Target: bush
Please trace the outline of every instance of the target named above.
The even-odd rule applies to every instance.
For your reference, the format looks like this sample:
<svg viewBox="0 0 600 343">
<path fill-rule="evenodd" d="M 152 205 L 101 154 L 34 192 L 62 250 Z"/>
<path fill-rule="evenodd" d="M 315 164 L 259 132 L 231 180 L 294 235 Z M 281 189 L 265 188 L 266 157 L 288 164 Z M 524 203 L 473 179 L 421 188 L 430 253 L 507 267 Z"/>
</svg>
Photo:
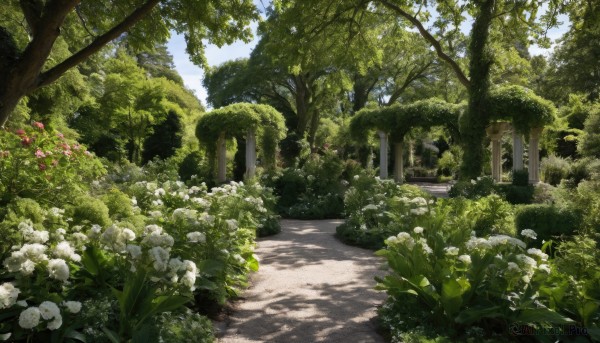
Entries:
<svg viewBox="0 0 600 343">
<path fill-rule="evenodd" d="M 454 176 L 457 174 L 460 164 L 458 160 L 451 151 L 448 150 L 443 153 L 441 157 L 438 161 L 438 175 L 447 176 Z"/>
<path fill-rule="evenodd" d="M 535 190 L 535 186 L 531 185 L 522 186 L 518 186 L 510 184 L 498 184 L 494 186 L 495 192 L 501 196 L 505 200 L 512 204 L 529 204 L 533 201 L 533 197 Z"/>
<path fill-rule="evenodd" d="M 200 151 L 195 150 L 191 152 L 186 155 L 178 166 L 178 175 L 182 181 L 186 182 L 194 178 L 200 182 L 212 183 L 212 174 L 211 176 L 208 164 L 206 160 Z"/>
<path fill-rule="evenodd" d="M 564 179 L 568 176 L 570 168 L 570 163 L 569 159 L 558 157 L 554 155 L 551 155 L 547 157 L 542 159 L 541 164 L 541 178 L 544 182 L 555 186 L 559 184 Z"/>
<path fill-rule="evenodd" d="M 512 185 L 517 186 L 528 186 L 529 184 L 529 174 L 527 169 L 522 169 L 524 170 L 513 170 L 511 174 L 511 181 Z"/>
<path fill-rule="evenodd" d="M 461 196 L 470 199 L 476 199 L 490 195 L 494 192 L 494 180 L 489 176 L 484 176 L 482 177 L 478 177 L 477 180 L 470 180 L 470 182 L 464 181 L 460 181 L 455 184 L 451 188 L 448 193 L 451 198 L 457 197 Z"/>
<path fill-rule="evenodd" d="M 113 188 L 101 197 L 101 199 L 107 207 L 109 212 L 110 217 L 116 220 L 120 220 L 134 216 L 132 201 L 126 194 L 115 188 Z"/>
<path fill-rule="evenodd" d="M 548 240 L 553 239 L 557 236 L 566 235 L 570 236 L 575 234 L 576 231 L 582 228 L 582 216 L 578 211 L 546 204 L 532 204 L 517 207 L 515 213 L 515 223 L 516 227 L 519 232 L 528 229 L 536 232 L 539 240 Z"/>
</svg>

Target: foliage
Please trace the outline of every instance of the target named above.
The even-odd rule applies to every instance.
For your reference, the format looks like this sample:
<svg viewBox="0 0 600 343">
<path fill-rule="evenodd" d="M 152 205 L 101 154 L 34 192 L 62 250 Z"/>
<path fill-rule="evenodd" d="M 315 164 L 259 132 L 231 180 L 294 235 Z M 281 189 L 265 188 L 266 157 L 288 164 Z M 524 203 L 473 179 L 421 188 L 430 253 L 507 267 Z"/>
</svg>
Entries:
<svg viewBox="0 0 600 343">
<path fill-rule="evenodd" d="M 575 209 L 559 207 L 549 204 L 533 204 L 518 206 L 515 211 L 515 224 L 518 232 L 527 229 L 532 230 L 536 232 L 541 240 L 550 240 L 561 235 L 566 235 L 570 236 L 575 234 L 578 230 L 582 228 L 582 220 L 581 213 Z"/>
<path fill-rule="evenodd" d="M 522 204 L 531 203 L 534 192 L 534 186 L 528 184 L 528 175 L 526 171 L 523 172 L 516 172 L 518 184 L 495 184 L 492 178 L 488 176 L 478 177 L 477 180 L 465 181 L 459 181 L 454 184 L 448 193 L 451 198 L 462 197 L 469 199 L 478 199 L 493 194 L 499 195 L 505 200 L 513 204 Z"/>
<path fill-rule="evenodd" d="M 550 155 L 550 156 L 543 158 L 541 162 L 541 179 L 546 183 L 550 184 L 554 186 L 558 185 L 562 180 L 567 178 L 569 174 L 570 168 L 570 161 L 567 159 L 561 158 L 554 155 Z"/>
<path fill-rule="evenodd" d="M 355 139 L 361 141 L 366 141 L 368 136 L 369 130 L 376 130 L 388 133 L 392 142 L 402 142 L 405 136 L 412 127 L 419 127 L 427 129 L 433 126 L 444 126 L 454 138 L 459 138 L 458 127 L 458 117 L 462 106 L 450 104 L 438 99 L 421 100 L 408 105 L 395 105 L 387 107 L 361 110 L 352 117 L 350 125 L 350 132 Z"/>
<path fill-rule="evenodd" d="M 584 133 L 580 140 L 578 147 L 579 152 L 584 156 L 600 158 L 600 112 L 600 105 L 595 105 L 587 118 L 584 123 Z"/>
<path fill-rule="evenodd" d="M 38 122 L 34 122 L 32 127 L 26 127 L 13 132 L 0 130 L 0 203 L 6 204 L 17 196 L 35 198 L 38 202 L 47 203 L 63 204 L 68 202 L 85 191 L 92 179 L 101 175 L 104 171 L 102 164 L 79 143 L 67 139 L 59 132 L 45 130 L 44 125 Z M 59 186 L 62 192 L 54 191 Z"/>
<path fill-rule="evenodd" d="M 182 181 L 186 181 L 194 179 L 195 180 L 200 180 L 200 182 L 205 182 L 209 183 L 212 181 L 212 177 L 210 173 L 209 167 L 205 157 L 200 151 L 195 150 L 190 152 L 183 158 L 178 167 L 178 173 Z"/>
<path fill-rule="evenodd" d="M 170 111 L 163 122 L 157 125 L 154 125 L 152 129 L 153 133 L 149 136 L 148 136 L 144 142 L 142 156 L 142 162 L 145 163 L 156 157 L 163 159 L 173 156 L 178 148 L 181 148 L 182 144 L 182 134 L 183 128 L 181 119 L 175 112 Z"/>
<path fill-rule="evenodd" d="M 541 128 L 552 123 L 555 119 L 556 115 L 556 110 L 554 106 L 551 102 L 540 97 L 535 94 L 531 90 L 518 86 L 506 86 L 493 89 L 490 93 L 489 103 L 491 116 L 491 120 L 505 120 L 510 119 L 515 129 L 520 133 L 527 134 L 534 128 Z"/>
<path fill-rule="evenodd" d="M 331 151 L 325 151 L 324 155 L 311 154 L 300 168 L 290 167 L 276 174 L 263 176 L 267 183 L 273 187 L 275 194 L 279 197 L 277 205 L 278 210 L 281 214 L 292 218 L 307 219 L 339 218 L 343 210 L 343 193 L 347 182 L 343 176 L 346 166 L 336 153 Z"/>
<path fill-rule="evenodd" d="M 373 178 L 371 175 L 357 174 L 351 179 L 350 187 L 346 192 L 344 198 L 344 210 L 346 221 L 336 228 L 336 236 L 346 243 L 372 249 L 382 248 L 383 240 L 390 235 L 396 234 L 414 224 L 417 217 L 424 214 L 432 202 L 429 195 L 415 186 L 407 185 L 397 185 L 393 180 L 381 180 L 377 177 Z"/>
</svg>

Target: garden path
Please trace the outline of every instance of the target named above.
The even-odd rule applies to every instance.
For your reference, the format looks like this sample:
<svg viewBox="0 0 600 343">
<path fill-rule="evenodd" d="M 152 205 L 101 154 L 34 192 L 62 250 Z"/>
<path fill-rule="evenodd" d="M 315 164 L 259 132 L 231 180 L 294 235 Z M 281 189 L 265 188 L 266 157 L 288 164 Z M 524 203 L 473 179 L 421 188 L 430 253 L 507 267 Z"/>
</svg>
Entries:
<svg viewBox="0 0 600 343">
<path fill-rule="evenodd" d="M 424 190 L 428 192 L 434 196 L 440 198 L 448 198 L 448 190 L 450 189 L 451 185 L 450 183 L 438 183 L 416 182 L 411 182 L 410 184 L 418 186 Z"/>
<path fill-rule="evenodd" d="M 260 270 L 252 276 L 252 285 L 243 295 L 245 300 L 238 303 L 224 330 L 220 343 L 278 342 L 293 343 L 332 342 L 375 343 L 384 341 L 376 332 L 374 320 L 377 306 L 385 300 L 385 294 L 374 290 L 374 276 L 385 274 L 378 269 L 382 262 L 371 251 L 345 245 L 334 237 L 335 227 L 343 222 L 338 220 L 316 220 L 310 221 L 282 220 L 282 233 L 259 240 L 256 252 L 261 264 Z"/>
</svg>

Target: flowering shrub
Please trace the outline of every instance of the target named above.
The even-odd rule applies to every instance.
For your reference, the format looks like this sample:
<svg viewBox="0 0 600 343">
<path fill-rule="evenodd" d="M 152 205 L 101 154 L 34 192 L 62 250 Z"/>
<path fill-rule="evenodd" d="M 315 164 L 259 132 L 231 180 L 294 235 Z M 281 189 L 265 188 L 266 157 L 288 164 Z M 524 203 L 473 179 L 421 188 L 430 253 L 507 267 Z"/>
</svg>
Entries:
<svg viewBox="0 0 600 343">
<path fill-rule="evenodd" d="M 377 177 L 356 175 L 352 179 L 352 185 L 345 194 L 344 200 L 346 219 L 345 223 L 340 225 L 336 230 L 337 236 L 348 243 L 369 248 L 381 248 L 385 238 L 413 226 L 416 218 L 426 213 L 433 202 L 428 194 L 415 186 L 405 185 L 397 185 L 393 180 L 381 180 Z"/>
<path fill-rule="evenodd" d="M 453 208 L 447 203 L 441 202 L 433 207 L 429 214 L 416 221 L 421 225 L 388 238 L 385 242 L 386 248 L 376 253 L 386 259 L 392 273 L 379 280 L 378 288 L 387 291 L 390 296 L 387 309 L 408 305 L 414 315 L 405 317 L 404 324 L 392 329 L 394 335 L 399 336 L 402 331 L 422 321 L 434 327 L 443 328 L 455 336 L 465 335 L 468 328 L 477 327 L 487 334 L 506 334 L 510 323 L 521 323 L 529 325 L 574 323 L 569 319 L 540 302 L 537 291 L 551 272 L 547 255 L 537 248 L 527 248 L 527 243 L 537 238 L 534 231 L 521 231 L 524 241 L 509 235 L 497 234 L 480 236 L 468 229 L 464 222 L 452 214 Z"/>
<path fill-rule="evenodd" d="M 5 204 L 17 196 L 35 198 L 38 202 L 60 204 L 83 192 L 90 181 L 104 173 L 104 169 L 101 163 L 81 145 L 76 142 L 66 139 L 61 133 L 46 131 L 42 123 L 34 122 L 32 127 L 20 129 L 13 132 L 0 130 L 0 204 Z"/>
<path fill-rule="evenodd" d="M 334 152 L 326 151 L 324 155 L 311 155 L 301 168 L 290 167 L 277 174 L 263 176 L 264 181 L 273 187 L 276 194 L 279 198 L 278 209 L 281 214 L 292 218 L 307 219 L 340 218 L 343 208 L 343 194 L 349 181 L 343 178 L 345 169 L 350 164 L 345 164 Z"/>
</svg>

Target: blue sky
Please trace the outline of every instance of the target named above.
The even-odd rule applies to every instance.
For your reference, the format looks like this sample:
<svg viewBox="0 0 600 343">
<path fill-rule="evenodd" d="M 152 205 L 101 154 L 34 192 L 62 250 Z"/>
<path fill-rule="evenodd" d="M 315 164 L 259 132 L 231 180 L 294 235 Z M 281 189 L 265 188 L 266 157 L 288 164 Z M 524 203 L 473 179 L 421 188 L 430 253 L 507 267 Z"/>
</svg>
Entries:
<svg viewBox="0 0 600 343">
<path fill-rule="evenodd" d="M 176 69 L 182 77 L 186 86 L 194 91 L 196 95 L 206 107 L 206 91 L 202 86 L 202 80 L 204 73 L 202 69 L 191 62 L 185 50 L 185 42 L 182 35 L 175 35 L 174 32 L 167 46 L 169 51 L 173 56 L 174 62 Z M 254 33 L 254 39 L 248 43 L 239 41 L 231 45 L 225 46 L 220 48 L 214 45 L 207 45 L 205 49 L 206 58 L 210 66 L 216 66 L 226 61 L 245 57 L 249 57 L 251 52 L 258 42 L 256 31 L 258 24 L 254 22 L 251 26 Z M 563 15 L 559 19 L 564 23 L 560 27 L 549 30 L 548 37 L 554 42 L 564 34 L 568 28 L 568 18 Z M 541 54 L 548 56 L 552 49 L 543 49 L 535 45 L 529 48 L 532 55 L 537 55 Z M 259 10 L 264 13 L 264 9 L 271 0 L 253 0 Z M 464 25 L 466 31 L 470 31 L 470 25 L 466 22 Z"/>
</svg>

